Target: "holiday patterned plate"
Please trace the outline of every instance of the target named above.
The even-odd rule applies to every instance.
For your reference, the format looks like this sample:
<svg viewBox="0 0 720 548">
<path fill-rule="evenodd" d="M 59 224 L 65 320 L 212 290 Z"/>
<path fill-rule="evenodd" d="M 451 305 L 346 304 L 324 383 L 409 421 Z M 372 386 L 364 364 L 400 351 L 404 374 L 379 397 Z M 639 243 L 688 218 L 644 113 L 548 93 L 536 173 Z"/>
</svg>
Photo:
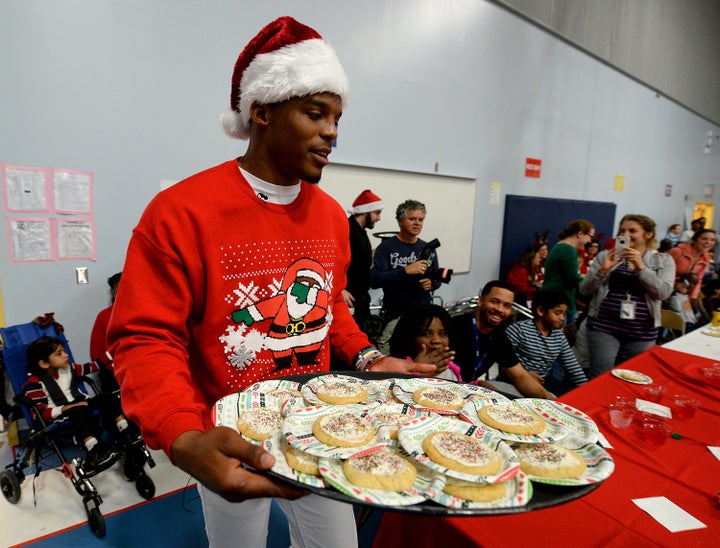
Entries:
<svg viewBox="0 0 720 548">
<path fill-rule="evenodd" d="M 303 397 L 301 391 L 301 386 L 298 382 L 280 379 L 274 379 L 272 380 L 260 381 L 246 388 L 243 392 L 254 392 L 262 394 L 269 398 L 274 398 L 278 403 L 279 409 L 283 407 L 287 401 L 298 399 L 302 401 Z"/>
<path fill-rule="evenodd" d="M 425 467 L 416 464 L 417 474 L 415 481 L 411 487 L 401 492 L 396 492 L 357 486 L 350 482 L 345 475 L 341 460 L 320 459 L 319 469 L 325 481 L 341 492 L 356 499 L 384 506 L 402 507 L 417 504 L 425 501 L 433 495 L 437 496 L 438 490 L 442 488 L 442 484 L 436 481 L 439 474 Z M 397 451 L 391 448 L 386 448 L 372 455 L 381 456 L 384 451 Z"/>
<path fill-rule="evenodd" d="M 444 506 L 455 509 L 489 509 L 522 507 L 527 505 L 533 494 L 533 489 L 532 484 L 521 470 L 515 477 L 502 483 L 506 486 L 506 492 L 505 496 L 496 500 L 484 502 L 470 501 L 447 493 L 441 489 L 439 490 L 435 489 L 428 498 Z"/>
<path fill-rule="evenodd" d="M 404 403 L 426 411 L 440 414 L 453 415 L 457 414 L 459 410 L 442 409 L 421 405 L 414 401 L 413 395 L 417 390 L 431 388 L 441 388 L 449 391 L 452 395 L 457 396 L 463 400 L 460 406 L 475 393 L 468 389 L 468 385 L 460 384 L 442 379 L 419 377 L 415 378 L 397 379 L 393 388 L 393 393 L 397 399 Z"/>
<path fill-rule="evenodd" d="M 390 437 L 388 429 L 371 418 L 366 408 L 356 405 L 333 406 L 321 405 L 296 410 L 286 418 L 282 426 L 282 432 L 289 444 L 309 454 L 324 458 L 335 459 L 344 459 L 374 452 L 388 445 L 390 441 Z M 313 425 L 318 418 L 328 414 L 346 413 L 347 411 L 360 417 L 367 417 L 375 429 L 375 434 L 369 442 L 357 447 L 341 447 L 324 443 L 315 437 L 313 430 Z"/>
<path fill-rule="evenodd" d="M 354 387 L 361 387 L 367 392 L 368 396 L 362 401 L 355 404 L 367 407 L 378 405 L 385 399 L 381 386 L 372 381 L 344 375 L 332 374 L 328 374 L 313 378 L 303 385 L 301 391 L 306 401 L 311 405 L 322 405 L 327 406 L 336 405 L 320 399 L 317 393 L 319 388 L 326 384 L 330 385 L 336 383 L 348 384 Z"/>
<path fill-rule="evenodd" d="M 521 400 L 514 400 L 509 403 L 500 405 L 507 405 L 516 406 L 525 411 L 532 411 L 545 421 L 546 425 L 546 429 L 541 433 L 528 435 L 511 433 L 492 427 L 486 424 L 479 418 L 478 413 L 481 408 L 488 404 L 478 399 L 474 399 L 463 407 L 460 414 L 461 418 L 473 424 L 478 425 L 494 433 L 505 441 L 524 443 L 550 443 L 558 441 L 564 437 L 569 433 L 569 429 L 563 424 L 559 423 L 555 418 L 539 415 L 536 410 L 530 408 Z"/>
<path fill-rule="evenodd" d="M 225 397 L 218 401 L 213 408 L 212 413 L 212 419 L 215 426 L 225 426 L 238 430 L 238 419 L 244 411 L 257 408 L 267 408 L 280 412 L 279 402 L 271 397 L 267 397 L 263 394 L 258 392 L 239 392 Z M 243 434 L 241 434 L 245 440 L 256 445 L 260 445 L 261 441 L 253 439 Z M 279 427 L 276 432 L 279 433 Z"/>
<path fill-rule="evenodd" d="M 569 431 L 569 436 L 563 439 L 563 445 L 573 448 L 564 441 L 571 437 L 582 445 L 587 444 L 593 444 L 598 441 L 600 433 L 598 428 L 594 421 L 585 413 L 567 404 L 558 401 L 536 398 L 525 398 L 514 401 L 529 410 L 534 412 L 547 421 L 559 424 Z"/>
<path fill-rule="evenodd" d="M 421 417 L 405 424 L 400 430 L 398 438 L 401 446 L 411 457 L 426 466 L 445 475 L 470 482 L 481 483 L 494 483 L 508 480 L 514 477 L 520 471 L 519 460 L 509 446 L 491 431 L 447 416 L 431 415 L 426 417 Z M 423 442 L 428 435 L 441 431 L 450 432 L 466 435 L 481 441 L 500 456 L 503 465 L 498 473 L 493 474 L 475 475 L 450 469 L 434 461 L 428 456 L 423 447 Z"/>
<path fill-rule="evenodd" d="M 602 481 L 611 475 L 615 468 L 615 464 L 612 458 L 606 450 L 599 445 L 594 443 L 588 443 L 583 445 L 582 440 L 574 436 L 569 436 L 557 444 L 572 449 L 582 457 L 586 464 L 586 470 L 582 475 L 572 478 L 551 478 L 532 475 L 528 474 L 529 479 L 534 482 L 553 485 L 570 486 L 579 486 L 597 483 Z"/>
</svg>

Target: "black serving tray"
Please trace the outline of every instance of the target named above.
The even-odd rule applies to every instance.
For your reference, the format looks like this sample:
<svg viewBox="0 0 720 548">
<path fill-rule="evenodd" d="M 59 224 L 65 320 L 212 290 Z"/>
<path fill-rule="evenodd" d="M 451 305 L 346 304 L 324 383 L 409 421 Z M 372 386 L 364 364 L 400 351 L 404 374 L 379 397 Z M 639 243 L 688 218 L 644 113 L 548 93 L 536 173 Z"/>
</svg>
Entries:
<svg viewBox="0 0 720 548">
<path fill-rule="evenodd" d="M 558 505 L 577 499 L 598 488 L 602 482 L 579 486 L 564 486 L 532 482 L 532 497 L 526 506 L 502 508 L 472 508 L 462 509 L 446 507 L 430 500 L 410 506 L 393 506 L 367 502 L 347 495 L 330 487 L 326 488 L 313 487 L 301 482 L 296 481 L 271 471 L 261 472 L 274 478 L 315 494 L 342 502 L 360 506 L 404 513 L 430 515 L 460 517 L 474 517 L 486 515 L 497 515 L 522 513 Z M 381 380 L 389 378 L 412 378 L 413 375 L 393 373 L 348 371 L 332 371 L 331 374 L 343 375 L 361 378 L 367 380 Z M 308 373 L 279 377 L 283 379 L 303 384 L 316 377 L 328 373 Z M 503 394 L 509 398 L 513 399 L 517 396 Z"/>
</svg>

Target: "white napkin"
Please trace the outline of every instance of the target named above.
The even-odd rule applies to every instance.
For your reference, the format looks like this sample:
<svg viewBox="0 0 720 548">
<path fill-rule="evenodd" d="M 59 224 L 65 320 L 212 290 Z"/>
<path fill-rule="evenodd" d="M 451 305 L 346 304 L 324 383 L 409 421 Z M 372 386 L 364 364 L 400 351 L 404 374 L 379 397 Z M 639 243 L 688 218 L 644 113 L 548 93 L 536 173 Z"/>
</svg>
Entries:
<svg viewBox="0 0 720 548">
<path fill-rule="evenodd" d="M 672 418 L 672 413 L 670 408 L 662 405 L 638 398 L 636 400 L 636 407 L 638 410 L 668 418 Z"/>
<path fill-rule="evenodd" d="M 698 529 L 707 527 L 706 525 L 665 497 L 661 496 L 636 499 L 632 499 L 632 502 L 638 506 L 671 532 L 677 532 Z"/>
</svg>

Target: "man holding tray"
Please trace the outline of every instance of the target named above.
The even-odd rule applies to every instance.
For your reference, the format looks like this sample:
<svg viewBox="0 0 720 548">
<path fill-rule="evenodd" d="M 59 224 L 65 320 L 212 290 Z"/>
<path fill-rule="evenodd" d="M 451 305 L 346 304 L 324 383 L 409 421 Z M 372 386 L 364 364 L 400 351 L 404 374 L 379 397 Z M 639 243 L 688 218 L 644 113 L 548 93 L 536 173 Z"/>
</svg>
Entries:
<svg viewBox="0 0 720 548">
<path fill-rule="evenodd" d="M 266 471 L 274 465 L 274 457 L 259 447 L 246 443 L 234 429 L 212 425 L 211 406 L 224 396 L 262 380 L 288 375 L 328 371 L 331 350 L 360 370 L 433 373 L 436 367 L 383 356 L 358 328 L 342 298 L 350 258 L 348 224 L 343 209 L 317 186 L 337 135 L 337 126 L 348 90 L 347 79 L 334 51 L 315 30 L 285 16 L 264 27 L 239 56 L 232 77 L 230 109 L 221 119 L 228 136 L 250 140 L 245 155 L 195 175 L 160 193 L 147 207 L 130 242 L 119 293 L 108 333 L 126 413 L 139 424 L 149 446 L 162 448 L 175 464 L 198 479 L 210 546 L 265 546 L 271 497 L 294 500 L 305 493 L 242 466 Z M 290 523 L 292 546 L 351 546 L 357 544 L 352 507 L 313 494 L 298 501 L 278 500 Z"/>
</svg>

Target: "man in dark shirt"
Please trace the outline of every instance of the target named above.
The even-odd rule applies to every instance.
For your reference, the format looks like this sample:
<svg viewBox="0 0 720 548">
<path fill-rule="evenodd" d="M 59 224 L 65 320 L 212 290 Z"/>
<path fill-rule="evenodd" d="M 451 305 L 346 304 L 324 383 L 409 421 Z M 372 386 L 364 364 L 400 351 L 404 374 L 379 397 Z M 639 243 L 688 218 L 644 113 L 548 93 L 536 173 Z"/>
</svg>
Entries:
<svg viewBox="0 0 720 548">
<path fill-rule="evenodd" d="M 462 378 L 465 382 L 476 381 L 478 385 L 493 389 L 512 393 L 516 391 L 522 396 L 556 399 L 553 395 L 544 388 L 539 375 L 528 371 L 521 364 L 514 351 L 511 343 L 505 334 L 504 323 L 510 316 L 514 299 L 514 292 L 506 282 L 496 280 L 487 283 L 480 293 L 474 315 L 459 319 L 456 325 L 456 340 L 464 342 L 456 350 L 455 362 L 461 367 Z M 512 384 L 485 381 L 480 379 L 495 364 L 502 368 L 503 377 L 508 378 Z"/>
<path fill-rule="evenodd" d="M 385 323 L 383 331 L 378 340 L 378 348 L 389 353 L 389 340 L 400 316 L 412 305 L 432 302 L 432 292 L 440 286 L 440 281 L 425 276 L 428 268 L 438 266 L 437 254 L 433 251 L 428 260 L 420 259 L 427 242 L 419 238 L 426 215 L 426 206 L 419 201 L 410 199 L 400 204 L 396 210 L 396 218 L 400 230 L 397 235 L 386 239 L 376 249 L 370 274 L 370 287 L 383 289 L 383 314 Z"/>
<path fill-rule="evenodd" d="M 353 312 L 354 319 L 362 331 L 366 331 L 366 321 L 370 314 L 370 269 L 372 265 L 372 247 L 366 231 L 373 228 L 376 223 L 381 219 L 381 212 L 384 206 L 382 200 L 370 190 L 366 189 L 353 202 L 349 218 L 351 258 L 351 262 L 347 272 L 347 284 L 346 289 L 342 291 L 344 301 Z"/>
</svg>

